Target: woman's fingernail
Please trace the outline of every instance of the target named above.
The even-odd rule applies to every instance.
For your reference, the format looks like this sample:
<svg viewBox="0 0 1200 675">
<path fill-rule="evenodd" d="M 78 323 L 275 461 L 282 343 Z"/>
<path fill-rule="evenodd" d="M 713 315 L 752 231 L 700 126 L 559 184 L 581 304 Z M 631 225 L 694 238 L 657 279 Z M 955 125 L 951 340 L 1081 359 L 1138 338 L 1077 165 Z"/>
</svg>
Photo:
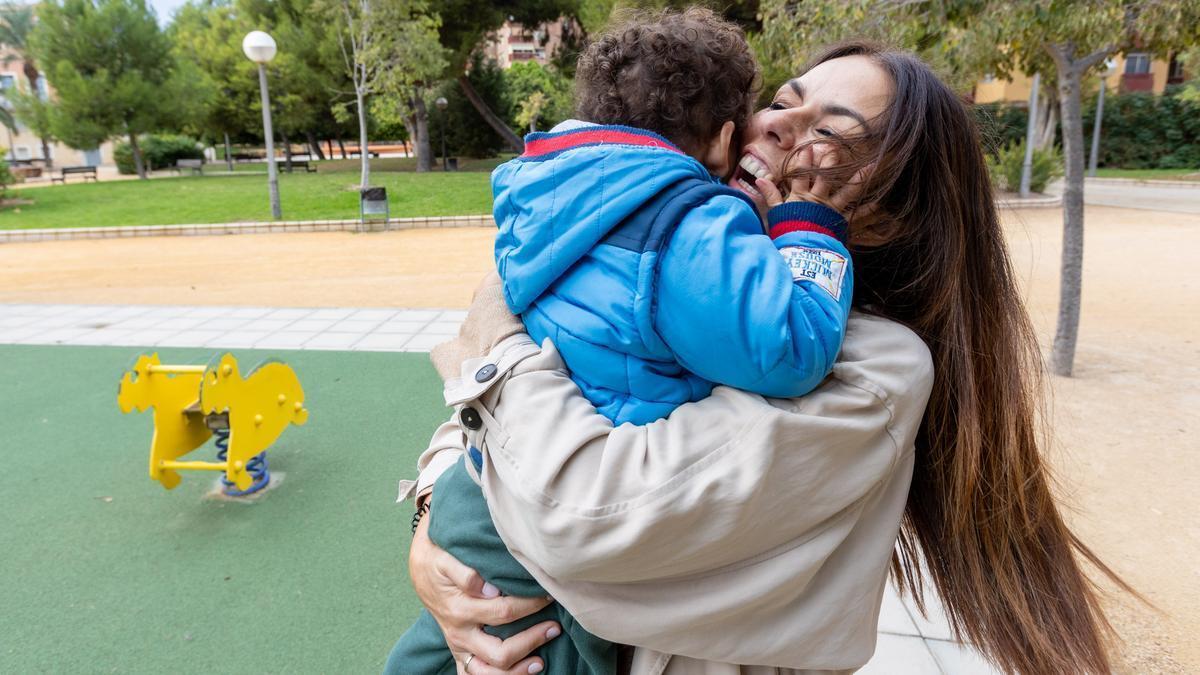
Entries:
<svg viewBox="0 0 1200 675">
<path fill-rule="evenodd" d="M 543 664 L 535 662 L 528 667 L 528 672 L 532 674 L 536 673 L 540 673 L 543 669 Z"/>
<path fill-rule="evenodd" d="M 494 598 L 499 596 L 500 592 L 498 588 L 491 583 L 485 582 L 482 588 L 482 593 L 485 598 Z"/>
<path fill-rule="evenodd" d="M 546 635 L 547 639 L 553 639 L 557 637 L 561 634 L 561 630 L 557 627 L 553 627 L 547 630 Z"/>
</svg>

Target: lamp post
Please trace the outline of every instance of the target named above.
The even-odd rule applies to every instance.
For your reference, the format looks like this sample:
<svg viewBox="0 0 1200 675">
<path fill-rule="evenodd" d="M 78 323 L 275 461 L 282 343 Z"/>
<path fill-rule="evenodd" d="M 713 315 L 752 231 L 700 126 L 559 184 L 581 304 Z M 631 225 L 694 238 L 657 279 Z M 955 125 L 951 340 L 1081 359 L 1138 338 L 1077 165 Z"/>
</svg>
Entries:
<svg viewBox="0 0 1200 675">
<path fill-rule="evenodd" d="M 276 43 L 270 35 L 261 31 L 252 31 L 245 36 L 242 45 L 244 54 L 258 66 L 265 140 L 268 166 L 268 179 L 272 216 L 276 221 L 282 217 L 278 187 L 278 176 L 275 158 L 269 96 L 265 65 L 273 59 L 277 50 Z"/>
<path fill-rule="evenodd" d="M 1106 68 L 1100 77 L 1100 83 L 1095 114 L 1092 143 L 1090 150 L 1088 176 L 1095 177 L 1097 173 L 1098 159 L 1098 152 L 1105 95 L 1107 87 L 1107 79 L 1117 72 L 1115 64 L 1110 59 L 1106 64 Z"/>
<path fill-rule="evenodd" d="M 445 112 L 448 105 L 448 100 L 444 97 L 440 97 L 436 99 L 435 104 L 440 111 L 441 125 L 441 134 L 442 156 L 443 172 L 448 171 L 446 144 L 445 136 L 446 130 L 446 125 Z"/>
</svg>

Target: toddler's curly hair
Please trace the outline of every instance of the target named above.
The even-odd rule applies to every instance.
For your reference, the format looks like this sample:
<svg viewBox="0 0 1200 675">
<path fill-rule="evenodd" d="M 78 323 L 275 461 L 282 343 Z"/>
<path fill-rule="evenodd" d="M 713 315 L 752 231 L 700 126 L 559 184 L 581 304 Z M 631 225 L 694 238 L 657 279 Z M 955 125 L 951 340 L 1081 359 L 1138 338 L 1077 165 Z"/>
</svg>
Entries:
<svg viewBox="0 0 1200 675">
<path fill-rule="evenodd" d="M 742 30 L 708 9 L 695 7 L 682 11 L 627 11 L 617 15 L 617 24 L 597 37 L 579 58 L 576 76 L 576 102 L 579 118 L 593 123 L 631 126 L 651 130 L 665 137 L 692 155 L 711 141 L 725 122 L 733 121 L 740 132 L 748 121 L 759 87 L 759 68 Z"/>
</svg>

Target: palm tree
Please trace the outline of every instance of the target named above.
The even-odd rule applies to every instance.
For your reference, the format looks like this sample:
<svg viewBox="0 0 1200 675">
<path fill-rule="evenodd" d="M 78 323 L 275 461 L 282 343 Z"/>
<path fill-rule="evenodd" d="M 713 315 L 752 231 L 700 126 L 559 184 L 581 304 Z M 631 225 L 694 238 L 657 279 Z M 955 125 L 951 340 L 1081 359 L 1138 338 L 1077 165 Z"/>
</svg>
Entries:
<svg viewBox="0 0 1200 675">
<path fill-rule="evenodd" d="M 3 57 L 3 64 L 7 65 L 16 60 L 21 60 L 24 74 L 29 82 L 31 95 L 41 99 L 41 93 L 38 87 L 40 73 L 29 52 L 29 37 L 33 30 L 36 20 L 34 6 L 8 1 L 0 5 L 0 45 L 8 46 L 8 50 Z M 41 140 L 43 156 L 48 167 L 52 167 L 47 138 L 43 136 Z"/>
</svg>

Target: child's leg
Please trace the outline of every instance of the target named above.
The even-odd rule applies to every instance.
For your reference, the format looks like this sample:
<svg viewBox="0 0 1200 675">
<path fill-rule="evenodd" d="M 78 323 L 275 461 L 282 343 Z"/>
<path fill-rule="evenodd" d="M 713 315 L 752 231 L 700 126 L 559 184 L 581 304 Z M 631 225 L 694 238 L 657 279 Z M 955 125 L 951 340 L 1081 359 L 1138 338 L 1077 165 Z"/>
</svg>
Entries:
<svg viewBox="0 0 1200 675">
<path fill-rule="evenodd" d="M 522 597 L 546 596 L 546 592 L 509 552 L 496 530 L 480 487 L 472 480 L 465 465 L 460 463 L 441 475 L 434 487 L 430 512 L 429 535 L 433 542 L 501 590 L 506 595 Z M 506 638 L 540 622 L 550 620 L 558 621 L 563 629 L 563 634 L 537 651 L 547 664 L 545 675 L 610 675 L 615 672 L 615 646 L 588 633 L 556 602 L 531 616 L 503 626 L 485 628 L 488 633 Z"/>
<path fill-rule="evenodd" d="M 428 611 L 423 610 L 416 622 L 398 641 L 389 655 L 384 670 L 384 675 L 456 675 L 456 666 L 440 628 Z"/>
</svg>

